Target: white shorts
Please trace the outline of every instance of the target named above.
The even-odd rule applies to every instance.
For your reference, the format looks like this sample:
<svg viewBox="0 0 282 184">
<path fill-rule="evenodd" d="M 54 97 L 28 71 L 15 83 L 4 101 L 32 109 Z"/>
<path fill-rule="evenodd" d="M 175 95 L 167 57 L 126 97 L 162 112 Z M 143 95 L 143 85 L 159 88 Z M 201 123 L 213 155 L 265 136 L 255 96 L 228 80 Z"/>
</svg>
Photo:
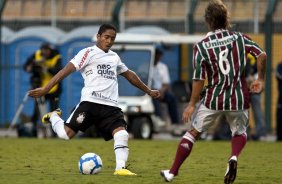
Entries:
<svg viewBox="0 0 282 184">
<path fill-rule="evenodd" d="M 226 119 L 229 124 L 231 132 L 232 132 L 232 136 L 236 135 L 240 135 L 246 132 L 248 125 L 248 110 L 231 111 L 213 110 L 209 109 L 204 105 L 201 103 L 195 111 L 192 118 L 192 127 L 198 131 L 199 132 L 203 132 L 209 129 L 210 126 L 212 126 L 216 119 L 220 116 L 225 116 Z"/>
</svg>

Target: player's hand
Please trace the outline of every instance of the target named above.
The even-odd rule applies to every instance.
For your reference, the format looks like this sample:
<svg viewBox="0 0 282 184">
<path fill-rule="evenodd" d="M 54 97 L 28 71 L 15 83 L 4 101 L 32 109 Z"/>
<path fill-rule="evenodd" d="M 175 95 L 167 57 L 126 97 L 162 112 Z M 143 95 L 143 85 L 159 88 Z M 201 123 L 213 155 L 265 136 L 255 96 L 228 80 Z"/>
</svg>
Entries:
<svg viewBox="0 0 282 184">
<path fill-rule="evenodd" d="M 36 98 L 46 95 L 48 92 L 49 91 L 44 88 L 35 88 L 37 89 L 30 90 L 28 93 L 29 96 L 32 97 Z"/>
<path fill-rule="evenodd" d="M 160 97 L 160 93 L 159 90 L 149 90 L 151 91 L 147 94 L 154 98 L 159 98 Z"/>
<path fill-rule="evenodd" d="M 183 112 L 182 117 L 183 122 L 187 123 L 188 122 L 191 120 L 192 115 L 194 112 L 196 108 L 196 106 L 189 103 L 187 107 L 185 108 Z"/>
<path fill-rule="evenodd" d="M 264 81 L 262 80 L 256 79 L 258 80 L 253 81 L 250 86 L 250 93 L 261 93 L 263 91 L 264 87 Z"/>
</svg>

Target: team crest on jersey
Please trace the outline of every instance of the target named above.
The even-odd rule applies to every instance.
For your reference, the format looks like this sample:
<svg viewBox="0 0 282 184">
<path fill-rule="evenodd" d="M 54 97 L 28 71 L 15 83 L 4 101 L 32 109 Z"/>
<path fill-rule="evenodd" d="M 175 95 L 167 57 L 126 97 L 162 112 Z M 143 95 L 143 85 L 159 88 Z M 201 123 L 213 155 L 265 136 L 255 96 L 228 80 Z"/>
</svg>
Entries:
<svg viewBox="0 0 282 184">
<path fill-rule="evenodd" d="M 77 123 L 82 123 L 84 120 L 86 116 L 85 112 L 83 112 L 79 114 L 76 120 Z"/>
</svg>

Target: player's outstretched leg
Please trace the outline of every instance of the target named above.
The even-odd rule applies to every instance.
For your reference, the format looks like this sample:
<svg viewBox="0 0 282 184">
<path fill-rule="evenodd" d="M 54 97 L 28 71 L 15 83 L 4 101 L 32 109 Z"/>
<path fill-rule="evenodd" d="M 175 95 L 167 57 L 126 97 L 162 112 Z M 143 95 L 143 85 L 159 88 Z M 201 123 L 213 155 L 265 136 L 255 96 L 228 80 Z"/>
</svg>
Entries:
<svg viewBox="0 0 282 184">
<path fill-rule="evenodd" d="M 128 153 L 129 155 L 128 148 L 128 134 L 126 130 L 118 130 L 114 135 L 114 148 L 116 159 L 116 168 L 114 174 L 114 175 L 127 176 L 131 176 L 136 175 L 136 174 L 128 170 L 125 165 L 128 159 Z"/>
<path fill-rule="evenodd" d="M 176 154 L 174 161 L 170 170 L 163 170 L 161 171 L 161 175 L 165 180 L 165 181 L 169 182 L 173 180 L 174 176 L 178 176 L 178 172 L 181 166 L 185 160 L 190 154 L 192 150 L 195 139 L 196 138 L 190 133 L 194 131 L 192 129 L 191 132 L 186 132 L 182 138 L 179 144 L 177 149 Z"/>
<path fill-rule="evenodd" d="M 228 162 L 227 164 L 227 168 L 224 179 L 224 184 L 232 184 L 235 180 L 237 172 L 237 158 L 236 156 L 232 156 Z"/>
<path fill-rule="evenodd" d="M 52 128 L 59 138 L 63 139 L 68 140 L 70 139 L 65 130 L 64 120 L 62 120 L 60 116 L 61 116 L 62 112 L 61 109 L 57 109 L 54 111 L 50 112 L 46 114 L 42 117 L 42 123 L 45 124 L 51 123 L 52 127 Z"/>
</svg>

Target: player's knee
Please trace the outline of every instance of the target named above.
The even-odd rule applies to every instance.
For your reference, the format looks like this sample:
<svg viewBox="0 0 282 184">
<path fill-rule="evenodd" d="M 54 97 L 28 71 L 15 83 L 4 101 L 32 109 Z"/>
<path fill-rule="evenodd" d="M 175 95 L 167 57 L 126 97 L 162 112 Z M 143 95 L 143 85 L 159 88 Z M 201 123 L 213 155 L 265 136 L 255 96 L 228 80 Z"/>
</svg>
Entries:
<svg viewBox="0 0 282 184">
<path fill-rule="evenodd" d="M 129 135 L 127 131 L 125 130 L 121 130 L 117 132 L 114 135 L 114 143 L 115 141 L 114 145 L 115 149 L 118 147 L 128 147 L 128 139 Z"/>
<path fill-rule="evenodd" d="M 121 130 L 117 132 L 114 134 L 114 139 L 118 138 L 123 139 L 129 140 L 128 139 L 129 135 L 127 131 L 125 130 Z"/>
<path fill-rule="evenodd" d="M 201 132 L 199 132 L 195 129 L 194 128 L 188 132 L 193 136 L 195 140 L 198 140 L 200 138 Z"/>
<path fill-rule="evenodd" d="M 232 137 L 238 136 L 245 137 L 243 138 L 247 139 L 247 133 L 245 132 L 241 133 L 243 132 L 234 132 L 236 133 L 232 133 Z"/>
</svg>

